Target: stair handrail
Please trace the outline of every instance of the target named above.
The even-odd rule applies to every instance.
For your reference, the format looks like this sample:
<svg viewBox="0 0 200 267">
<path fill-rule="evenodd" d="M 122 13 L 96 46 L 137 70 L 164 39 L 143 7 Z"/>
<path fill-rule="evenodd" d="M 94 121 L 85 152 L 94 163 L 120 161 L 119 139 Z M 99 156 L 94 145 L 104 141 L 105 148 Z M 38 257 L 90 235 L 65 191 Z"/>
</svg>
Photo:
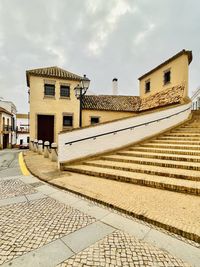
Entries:
<svg viewBox="0 0 200 267">
<path fill-rule="evenodd" d="M 98 137 L 99 137 L 111 134 L 118 134 L 116 133 L 121 132 L 127 130 L 133 130 L 135 128 L 140 127 L 145 125 L 146 127 L 149 124 L 156 122 L 158 122 L 162 120 L 167 119 L 174 116 L 179 115 L 179 114 L 188 110 L 191 109 L 191 106 L 183 110 L 173 114 L 158 119 L 143 123 L 132 126 L 131 126 L 116 130 L 107 132 L 105 133 L 95 135 L 87 137 L 72 141 L 64 143 L 66 144 L 64 145 L 71 145 L 75 143 L 91 139 L 95 139 L 94 140 Z"/>
</svg>

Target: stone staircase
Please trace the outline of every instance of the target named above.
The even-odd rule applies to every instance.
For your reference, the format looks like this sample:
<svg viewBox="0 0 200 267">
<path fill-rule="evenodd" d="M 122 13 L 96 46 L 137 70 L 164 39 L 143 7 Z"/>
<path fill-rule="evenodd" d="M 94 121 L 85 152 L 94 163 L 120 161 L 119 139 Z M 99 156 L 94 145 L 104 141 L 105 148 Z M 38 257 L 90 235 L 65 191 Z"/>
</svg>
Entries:
<svg viewBox="0 0 200 267">
<path fill-rule="evenodd" d="M 125 149 L 90 160 L 86 160 L 78 164 L 65 166 L 64 169 L 71 172 L 74 172 L 92 176 L 115 180 L 122 182 L 130 183 L 154 188 L 166 190 L 195 195 L 200 196 L 200 112 L 194 112 L 191 120 L 186 122 L 186 123 L 150 140 L 129 147 Z"/>
</svg>

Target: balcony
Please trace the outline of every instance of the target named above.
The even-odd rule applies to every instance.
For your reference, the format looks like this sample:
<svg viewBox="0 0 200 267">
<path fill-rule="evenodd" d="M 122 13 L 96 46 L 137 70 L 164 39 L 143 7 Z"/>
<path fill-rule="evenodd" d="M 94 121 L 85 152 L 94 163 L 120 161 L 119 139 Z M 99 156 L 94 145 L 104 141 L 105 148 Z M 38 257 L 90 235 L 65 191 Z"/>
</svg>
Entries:
<svg viewBox="0 0 200 267">
<path fill-rule="evenodd" d="M 7 125 L 3 125 L 3 131 L 6 132 L 13 131 L 13 130 L 12 126 Z"/>
<path fill-rule="evenodd" d="M 17 126 L 17 133 L 29 133 L 29 126 L 19 126 L 21 127 Z"/>
</svg>

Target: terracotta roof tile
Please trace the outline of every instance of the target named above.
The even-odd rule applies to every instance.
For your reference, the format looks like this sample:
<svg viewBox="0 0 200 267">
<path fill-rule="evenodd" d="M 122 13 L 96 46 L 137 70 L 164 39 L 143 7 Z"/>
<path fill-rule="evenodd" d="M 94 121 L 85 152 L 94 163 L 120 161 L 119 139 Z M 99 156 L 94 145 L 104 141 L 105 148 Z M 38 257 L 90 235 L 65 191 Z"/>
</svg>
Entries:
<svg viewBox="0 0 200 267">
<path fill-rule="evenodd" d="M 85 95 L 83 99 L 83 109 L 96 110 L 122 111 L 131 112 L 136 111 L 139 109 L 140 101 L 140 97 L 138 96 L 127 96 L 101 95 Z"/>
<path fill-rule="evenodd" d="M 184 87 L 185 86 L 180 85 L 179 86 L 175 86 L 171 88 L 163 90 L 162 91 L 150 96 L 145 98 L 141 100 L 139 111 L 142 111 L 154 108 L 165 106 L 178 103 L 183 99 Z"/>
<path fill-rule="evenodd" d="M 84 77 L 78 75 L 70 72 L 61 68 L 60 68 L 56 66 L 52 66 L 54 67 L 41 68 L 29 70 L 26 71 L 27 84 L 29 87 L 29 77 L 30 75 L 37 76 L 45 77 L 56 78 L 72 80 L 75 80 L 80 81 L 84 79 Z"/>
<path fill-rule="evenodd" d="M 116 111 L 133 112 L 138 112 L 165 106 L 172 104 L 176 104 L 180 102 L 183 98 L 184 86 L 180 85 L 176 86 L 161 91 L 143 99 L 138 96 L 124 96 L 102 95 L 85 95 L 83 99 L 83 109 L 90 110 Z"/>
</svg>

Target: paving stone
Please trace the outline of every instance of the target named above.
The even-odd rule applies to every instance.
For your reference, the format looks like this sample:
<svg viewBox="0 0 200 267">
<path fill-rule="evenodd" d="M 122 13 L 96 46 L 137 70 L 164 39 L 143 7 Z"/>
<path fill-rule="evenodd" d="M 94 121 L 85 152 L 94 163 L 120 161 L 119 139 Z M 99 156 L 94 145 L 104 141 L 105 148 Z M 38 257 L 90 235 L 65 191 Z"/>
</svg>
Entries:
<svg viewBox="0 0 200 267">
<path fill-rule="evenodd" d="M 57 267 L 84 266 L 105 266 L 122 267 L 126 266 L 151 267 L 160 267 L 164 266 L 169 267 L 189 267 L 190 265 L 180 259 L 174 257 L 168 253 L 153 246 L 139 240 L 131 236 L 120 231 L 115 231 L 115 232 L 107 236 L 103 239 L 101 241 L 97 242 L 88 248 L 73 256 L 67 260 L 57 265 Z"/>
<path fill-rule="evenodd" d="M 22 195 L 28 194 L 32 194 L 37 192 L 34 188 L 22 182 L 21 180 L 17 179 L 9 179 L 7 180 L 1 180 L 0 183 L 0 199 L 9 198 Z"/>
<path fill-rule="evenodd" d="M 56 200 L 49 198 L 45 198 L 39 200 L 17 204 L 4 206 L 0 208 L 0 264 L 19 256 L 19 253 L 23 254 L 38 248 L 58 238 L 60 238 L 81 228 L 91 223 L 96 222 L 94 218 L 83 213 L 71 207 L 58 202 Z"/>
</svg>

